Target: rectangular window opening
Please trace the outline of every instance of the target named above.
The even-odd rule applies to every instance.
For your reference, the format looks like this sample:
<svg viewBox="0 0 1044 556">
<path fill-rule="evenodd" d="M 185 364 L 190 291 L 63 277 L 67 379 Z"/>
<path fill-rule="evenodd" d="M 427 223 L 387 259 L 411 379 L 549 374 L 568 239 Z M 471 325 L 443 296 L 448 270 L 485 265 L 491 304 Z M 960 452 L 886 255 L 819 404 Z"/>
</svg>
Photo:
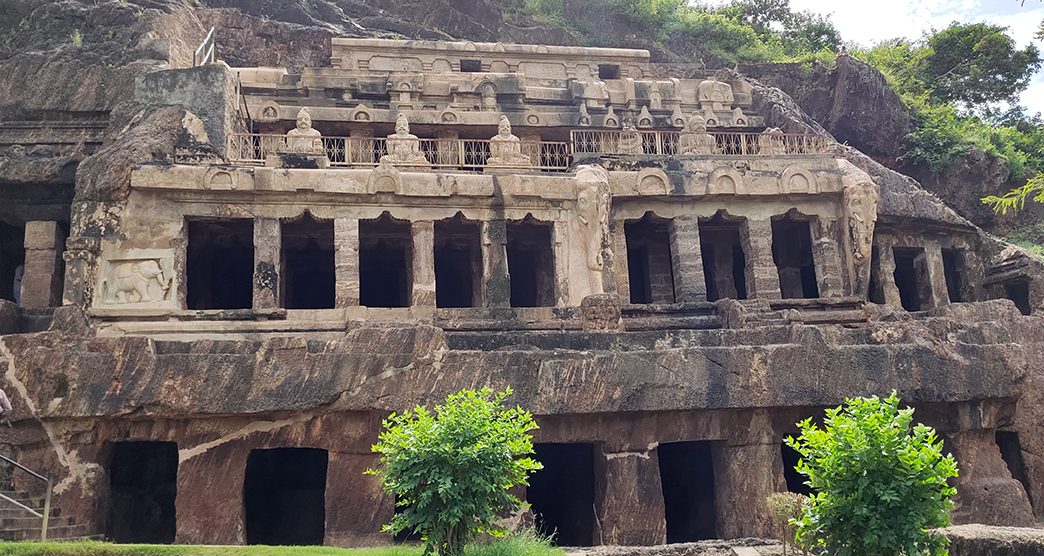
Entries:
<svg viewBox="0 0 1044 556">
<path fill-rule="evenodd" d="M 510 221 L 506 223 L 507 235 L 507 255 L 510 280 L 510 299 L 512 307 L 546 307 L 555 305 L 553 255 L 550 224 L 527 220 L 523 221 Z"/>
<path fill-rule="evenodd" d="M 1004 284 L 1005 297 L 1013 301 L 1022 314 L 1029 315 L 1032 313 L 1032 306 L 1030 302 L 1030 287 L 1028 279 Z"/>
<path fill-rule="evenodd" d="M 460 59 L 460 72 L 482 72 L 482 67 L 481 60 L 471 59 Z"/>
<path fill-rule="evenodd" d="M 254 263 L 253 221 L 246 219 L 229 220 L 191 220 L 187 222 L 188 236 L 186 264 L 187 284 L 187 304 L 189 309 L 201 310 L 210 309 L 247 309 L 252 308 Z"/>
<path fill-rule="evenodd" d="M 25 259 L 24 241 L 25 231 L 24 226 L 16 226 L 5 223 L 0 223 L 0 298 L 16 303 L 20 302 L 21 285 Z"/>
<path fill-rule="evenodd" d="M 640 220 L 625 223 L 624 228 L 628 265 L 628 275 L 630 291 L 630 302 L 636 304 L 653 304 L 674 303 L 674 278 L 668 226 L 669 221 L 648 214 Z"/>
<path fill-rule="evenodd" d="M 110 489 L 109 506 L 109 519 L 107 537 L 118 543 L 170 544 L 174 542 L 176 531 L 176 515 L 175 502 L 177 490 L 178 449 L 175 442 L 129 441 L 114 443 L 108 472 Z"/>
<path fill-rule="evenodd" d="M 902 307 L 908 311 L 921 311 L 930 299 L 930 283 L 928 279 L 927 264 L 924 248 L 894 247 L 893 251 L 895 260 L 894 280 L 899 291 Z"/>
<path fill-rule="evenodd" d="M 964 254 L 960 251 L 956 249 L 949 249 L 943 248 L 942 252 L 945 280 L 950 303 L 969 301 L 964 298 L 964 290 L 966 282 L 965 277 L 965 265 Z"/>
<path fill-rule="evenodd" d="M 717 538 L 714 475 L 712 453 L 712 442 L 680 442 L 659 444 L 657 451 L 664 504 L 668 543 L 680 543 Z"/>
<path fill-rule="evenodd" d="M 395 221 L 386 214 L 376 220 L 361 220 L 359 232 L 360 240 L 359 256 L 360 278 L 360 304 L 367 307 L 390 308 L 408 307 L 411 303 L 412 287 L 412 230 L 409 222 Z"/>
<path fill-rule="evenodd" d="M 288 309 L 314 309 L 333 308 L 335 304 L 334 234 L 332 221 L 319 221 L 306 214 L 301 218 L 292 222 L 282 222 L 281 227 L 281 259 L 280 288 L 282 295 L 282 306 Z"/>
<path fill-rule="evenodd" d="M 772 220 L 772 247 L 773 257 L 778 272 L 782 298 L 819 298 L 812 244 L 810 221 L 786 217 Z"/>
<path fill-rule="evenodd" d="M 312 448 L 253 449 L 247 459 L 244 483 L 244 500 L 246 544 L 280 545 L 323 545 L 325 535 L 325 494 L 327 478 L 328 450 Z"/>
<path fill-rule="evenodd" d="M 481 305 L 480 295 L 482 270 L 481 235 L 480 222 L 465 221 L 462 217 L 434 222 L 434 261 L 436 281 L 436 306 L 447 308 L 477 307 Z"/>
<path fill-rule="evenodd" d="M 598 64 L 598 75 L 600 80 L 611 80 L 620 79 L 620 66 L 616 64 Z"/>
<path fill-rule="evenodd" d="M 708 219 L 701 219 L 699 224 L 702 262 L 708 302 L 726 298 L 737 299 L 747 299 L 746 256 L 742 245 L 743 223 Z"/>
<path fill-rule="evenodd" d="M 594 446 L 590 444 L 534 444 L 535 457 L 545 468 L 531 476 L 526 498 L 532 507 L 538 531 L 546 535 L 553 535 L 555 544 L 561 546 L 591 546 L 594 542 L 595 523 L 594 506 L 595 479 L 594 474 Z"/>
</svg>

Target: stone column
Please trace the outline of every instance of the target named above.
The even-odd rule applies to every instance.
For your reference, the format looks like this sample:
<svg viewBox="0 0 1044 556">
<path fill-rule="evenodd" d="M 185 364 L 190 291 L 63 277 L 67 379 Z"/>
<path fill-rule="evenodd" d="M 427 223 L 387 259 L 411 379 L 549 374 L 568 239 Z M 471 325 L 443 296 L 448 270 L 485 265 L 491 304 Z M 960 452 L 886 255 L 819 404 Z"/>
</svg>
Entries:
<svg viewBox="0 0 1044 556">
<path fill-rule="evenodd" d="M 484 306 L 489 307 L 510 307 L 510 281 L 506 251 L 506 224 L 504 220 L 482 221 L 482 237 L 483 281 L 482 285 Z"/>
<path fill-rule="evenodd" d="M 604 468 L 604 486 L 596 495 L 596 514 L 602 530 L 596 532 L 596 540 L 604 544 L 631 546 L 644 546 L 664 544 L 666 540 L 666 525 L 657 451 L 643 448 L 644 451 L 632 451 L 600 454 L 605 460 L 595 468 Z"/>
<path fill-rule="evenodd" d="M 925 261 L 927 266 L 929 285 L 931 292 L 930 300 L 926 300 L 928 306 L 923 308 L 929 308 L 938 307 L 950 303 L 945 274 L 945 269 L 943 261 L 941 246 L 937 240 L 926 240 L 924 244 L 925 254 Z"/>
<path fill-rule="evenodd" d="M 434 249 L 434 232 L 433 221 L 414 221 L 412 225 L 412 276 L 413 280 L 412 295 L 412 306 L 427 306 L 434 307 L 436 303 L 435 290 Z"/>
<path fill-rule="evenodd" d="M 700 241 L 698 217 L 694 215 L 677 216 L 672 219 L 668 227 L 674 282 L 675 302 L 686 302 L 707 301 L 707 295 Z"/>
<path fill-rule="evenodd" d="M 243 501 L 243 493 L 246 465 L 251 446 L 242 441 L 231 441 L 205 450 L 201 453 L 179 462 L 177 473 L 177 496 L 175 501 L 177 520 L 175 542 L 181 544 L 239 545 L 245 543 L 245 511 Z"/>
<path fill-rule="evenodd" d="M 338 218 L 334 220 L 335 274 L 335 307 L 359 306 L 360 301 L 359 268 L 359 220 L 352 218 Z"/>
<path fill-rule="evenodd" d="M 379 467 L 379 456 L 375 454 L 342 453 L 330 450 L 328 454 L 328 466 L 325 502 L 326 528 L 324 544 L 330 546 L 371 546 L 388 544 L 392 540 L 390 536 L 381 532 L 382 525 L 389 522 L 394 515 L 394 497 L 386 493 L 380 485 L 377 477 L 364 474 L 367 469 Z"/>
<path fill-rule="evenodd" d="M 625 229 L 625 223 L 622 219 L 611 222 L 610 235 L 614 253 L 613 262 L 613 267 L 615 287 L 615 292 L 619 297 L 622 303 L 626 304 L 630 303 L 629 270 Z"/>
<path fill-rule="evenodd" d="M 813 257 L 819 297 L 839 297 L 843 295 L 841 265 L 837 244 L 824 235 L 813 242 Z"/>
<path fill-rule="evenodd" d="M 90 293 L 95 285 L 91 282 L 99 248 L 99 242 L 97 238 L 85 237 L 70 237 L 66 243 L 66 250 L 63 256 L 65 264 L 64 283 L 62 298 L 63 305 L 75 305 L 81 307 L 86 307 L 91 304 Z"/>
<path fill-rule="evenodd" d="M 553 222 L 552 236 L 554 264 L 554 278 L 556 302 L 556 306 L 563 307 L 570 305 L 568 281 L 571 263 L 569 253 L 570 240 L 569 235 L 569 223 L 563 220 L 557 220 Z"/>
<path fill-rule="evenodd" d="M 280 303 L 280 277 L 281 263 L 280 259 L 281 251 L 281 227 L 278 219 L 264 218 L 254 219 L 253 229 L 254 257 L 253 309 L 267 309 L 279 307 Z"/>
<path fill-rule="evenodd" d="M 772 235 L 771 220 L 764 220 L 754 221 L 747 219 L 747 232 L 743 246 L 746 259 L 746 273 L 748 284 L 748 298 L 757 299 L 780 299 L 781 295 L 778 271 L 774 262 L 772 252 Z"/>
<path fill-rule="evenodd" d="M 62 295 L 62 249 L 64 242 L 64 237 L 56 221 L 28 221 L 25 227 L 24 245 L 25 253 L 23 278 L 21 283 L 20 306 L 28 308 L 44 308 L 58 305 Z"/>
<path fill-rule="evenodd" d="M 881 242 L 878 247 L 878 282 L 882 292 L 885 305 L 900 308 L 902 305 L 900 293 L 896 284 L 894 275 L 896 267 L 893 246 L 890 242 Z"/>
<path fill-rule="evenodd" d="M 956 505 L 953 514 L 955 524 L 980 523 L 988 525 L 1031 526 L 1035 520 L 1026 491 L 1021 483 L 1013 478 L 995 440 L 996 431 L 992 429 L 962 431 L 948 435 L 949 445 L 960 465 L 960 474 L 956 480 L 957 494 Z"/>
<path fill-rule="evenodd" d="M 716 291 L 719 299 L 729 298 L 734 299 L 738 298 L 735 276 L 733 270 L 733 260 L 734 256 L 733 245 L 722 241 L 712 242 L 710 246 L 712 250 L 714 264 L 713 275 L 708 278 L 715 284 Z"/>
<path fill-rule="evenodd" d="M 713 449 L 715 492 L 716 521 L 717 537 L 725 539 L 748 537 L 775 538 L 773 517 L 766 503 L 766 497 L 771 493 L 786 491 L 779 442 L 770 442 L 766 439 L 751 440 L 749 444 L 738 444 L 731 442 L 722 442 Z"/>
</svg>

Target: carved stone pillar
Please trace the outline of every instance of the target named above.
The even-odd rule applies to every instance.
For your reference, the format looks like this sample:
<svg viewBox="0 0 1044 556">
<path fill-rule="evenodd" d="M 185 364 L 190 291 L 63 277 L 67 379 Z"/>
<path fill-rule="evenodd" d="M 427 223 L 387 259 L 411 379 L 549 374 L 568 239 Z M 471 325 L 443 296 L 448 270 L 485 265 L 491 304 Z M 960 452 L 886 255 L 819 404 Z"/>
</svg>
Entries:
<svg viewBox="0 0 1044 556">
<path fill-rule="evenodd" d="M 602 453 L 603 463 L 595 467 L 604 469 L 604 481 L 596 499 L 596 511 L 601 530 L 596 532 L 599 541 L 604 544 L 631 546 L 646 546 L 664 544 L 666 540 L 666 524 L 657 450 Z"/>
<path fill-rule="evenodd" d="M 86 308 L 91 302 L 91 293 L 93 289 L 92 279 L 99 246 L 98 238 L 84 237 L 70 237 L 66 243 L 66 250 L 63 256 L 65 264 L 64 283 L 62 301 L 63 305 L 75 305 Z"/>
<path fill-rule="evenodd" d="M 929 306 L 924 308 L 938 307 L 950 303 L 949 298 L 941 247 L 937 240 L 926 240 L 924 245 L 926 262 L 931 293 L 930 300 L 928 300 Z"/>
<path fill-rule="evenodd" d="M 253 231 L 254 252 L 253 309 L 265 309 L 278 307 L 280 301 L 279 288 L 281 263 L 280 259 L 281 249 L 281 227 L 278 219 L 260 218 L 254 220 Z"/>
<path fill-rule="evenodd" d="M 556 306 L 560 307 L 569 306 L 569 279 L 570 259 L 569 248 L 570 242 L 568 221 L 557 220 L 553 223 L 552 236 L 554 264 L 554 280 L 556 300 Z"/>
<path fill-rule="evenodd" d="M 210 448 L 179 463 L 177 471 L 177 496 L 175 502 L 177 516 L 175 542 L 179 544 L 201 544 L 238 545 L 246 542 L 244 523 L 243 489 L 247 460 L 252 446 L 242 440 L 235 440 Z"/>
<path fill-rule="evenodd" d="M 64 237 L 56 221 L 28 221 L 25 226 L 24 247 L 25 251 L 24 268 L 20 294 L 20 305 L 27 308 L 44 308 L 58 305 L 62 292 L 62 248 Z"/>
<path fill-rule="evenodd" d="M 948 435 L 948 447 L 952 449 L 960 465 L 960 473 L 955 483 L 958 491 L 953 517 L 956 524 L 979 523 L 990 525 L 1023 526 L 1032 526 L 1035 520 L 1026 491 L 1021 483 L 1013 478 L 995 440 L 996 431 L 992 429 L 958 431 Z"/>
<path fill-rule="evenodd" d="M 412 306 L 435 306 L 436 302 L 435 290 L 434 249 L 434 221 L 414 221 L 412 225 L 412 275 L 413 279 Z"/>
<path fill-rule="evenodd" d="M 706 301 L 707 296 L 701 250 L 698 217 L 694 215 L 677 216 L 672 219 L 668 227 L 674 282 L 675 302 L 685 302 Z"/>
<path fill-rule="evenodd" d="M 335 307 L 357 306 L 360 302 L 359 269 L 359 220 L 352 218 L 338 218 L 334 220 L 335 266 Z"/>
<path fill-rule="evenodd" d="M 612 222 L 610 232 L 611 241 L 613 246 L 613 269 L 614 275 L 615 291 L 622 303 L 626 304 L 630 302 L 629 268 L 627 254 L 627 248 L 625 230 L 625 224 L 623 220 L 617 220 Z"/>
<path fill-rule="evenodd" d="M 484 272 L 482 285 L 484 306 L 489 307 L 510 307 L 510 281 L 506 251 L 506 224 L 504 220 L 482 221 L 482 246 L 483 268 Z"/>
<path fill-rule="evenodd" d="M 748 298 L 765 299 L 780 299 L 781 295 L 778 271 L 773 259 L 772 248 L 772 229 L 770 219 L 754 221 L 747 219 L 747 232 L 743 246 L 746 257 L 746 274 L 748 282 Z"/>
<path fill-rule="evenodd" d="M 779 444 L 766 438 L 748 443 L 721 442 L 713 451 L 715 491 L 715 505 L 717 513 L 717 537 L 726 539 L 748 537 L 774 537 L 773 517 L 765 501 L 769 494 L 786 490 Z"/>
<path fill-rule="evenodd" d="M 881 289 L 885 305 L 900 308 L 902 304 L 900 293 L 896 284 L 894 275 L 896 268 L 896 264 L 893 249 L 893 245 L 889 242 L 881 242 L 878 247 L 878 282 Z"/>
<path fill-rule="evenodd" d="M 813 242 L 813 257 L 819 297 L 839 297 L 843 295 L 840 255 L 836 243 L 828 237 L 822 236 Z"/>
<path fill-rule="evenodd" d="M 378 467 L 380 457 L 376 454 L 364 454 L 344 453 L 331 450 L 329 454 L 326 492 L 326 531 L 324 544 L 334 546 L 369 546 L 389 544 L 391 536 L 381 532 L 382 525 L 389 522 L 394 515 L 394 497 L 384 492 L 377 477 L 365 474 L 365 470 Z"/>
</svg>

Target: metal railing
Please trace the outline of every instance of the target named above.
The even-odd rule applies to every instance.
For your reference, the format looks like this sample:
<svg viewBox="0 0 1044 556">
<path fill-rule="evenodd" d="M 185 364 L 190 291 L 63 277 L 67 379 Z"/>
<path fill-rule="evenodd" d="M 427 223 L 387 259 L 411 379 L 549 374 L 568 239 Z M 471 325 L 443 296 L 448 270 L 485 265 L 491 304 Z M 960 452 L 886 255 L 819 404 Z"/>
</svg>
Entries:
<svg viewBox="0 0 1044 556">
<path fill-rule="evenodd" d="M 53 489 L 53 485 L 51 479 L 45 476 L 35 472 L 13 460 L 0 454 L 0 459 L 23 471 L 35 479 L 45 482 L 46 488 L 44 502 L 42 513 L 0 492 L 0 499 L 4 500 L 24 510 L 35 517 L 41 518 L 41 531 L 40 540 L 44 542 L 47 538 L 47 533 L 51 508 L 51 501 Z"/>
<path fill-rule="evenodd" d="M 460 139 L 394 139 L 403 144 L 407 153 L 418 153 L 424 157 L 415 160 L 395 161 L 395 166 L 433 168 L 449 168 L 474 171 L 498 165 L 489 161 L 491 155 L 490 140 Z M 351 167 L 355 166 L 364 167 L 377 165 L 383 156 L 389 155 L 388 138 L 350 137 L 323 137 L 314 141 L 312 149 L 316 154 L 328 156 L 331 166 Z M 231 133 L 229 137 L 227 156 L 230 162 L 245 164 L 262 164 L 268 156 L 299 149 L 288 149 L 285 135 L 241 133 Z M 533 141 L 522 140 L 520 146 L 524 158 L 521 163 L 508 165 L 503 167 L 519 167 L 554 172 L 566 171 L 571 161 L 571 147 L 567 142 Z M 300 144 L 303 139 L 297 138 L 290 141 Z"/>
<path fill-rule="evenodd" d="M 826 154 L 827 143 L 825 138 L 815 135 L 736 132 L 707 132 L 716 140 L 716 151 L 708 154 L 754 156 L 770 156 L 800 154 Z M 681 131 L 659 131 L 637 130 L 640 137 L 641 152 L 635 152 L 637 144 L 621 146 L 622 130 L 571 130 L 572 151 L 576 154 L 621 154 L 678 155 L 681 135 Z"/>
<path fill-rule="evenodd" d="M 208 33 L 199 46 L 193 53 L 193 59 L 192 63 L 193 67 L 216 62 L 216 42 L 214 36 L 215 32 L 215 28 L 211 27 Z"/>
</svg>

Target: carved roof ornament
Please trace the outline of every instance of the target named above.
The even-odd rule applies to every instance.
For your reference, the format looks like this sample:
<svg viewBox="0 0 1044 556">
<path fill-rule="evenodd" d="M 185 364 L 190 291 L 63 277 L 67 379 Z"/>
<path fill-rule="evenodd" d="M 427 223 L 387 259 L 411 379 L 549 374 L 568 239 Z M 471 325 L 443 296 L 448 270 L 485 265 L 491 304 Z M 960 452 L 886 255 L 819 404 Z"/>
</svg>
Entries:
<svg viewBox="0 0 1044 556">
<path fill-rule="evenodd" d="M 734 100 L 734 96 L 732 88 L 730 84 L 714 79 L 708 79 L 701 82 L 697 87 L 697 102 L 701 110 L 731 110 Z"/>
<path fill-rule="evenodd" d="M 586 103 L 581 103 L 580 105 L 577 123 L 577 125 L 584 126 L 590 126 L 591 122 L 590 115 L 587 108 Z"/>
<path fill-rule="evenodd" d="M 637 125 L 644 128 L 653 127 L 654 123 L 654 120 L 647 106 L 642 106 L 642 107 L 638 116 Z"/>
<path fill-rule="evenodd" d="M 675 105 L 671 115 L 671 124 L 673 127 L 684 128 L 687 126 L 687 121 L 681 109 L 680 103 Z"/>
<path fill-rule="evenodd" d="M 607 111 L 604 121 L 604 127 L 611 127 L 615 128 L 620 126 L 620 121 L 618 117 L 615 113 L 612 105 L 610 104 Z"/>
</svg>

